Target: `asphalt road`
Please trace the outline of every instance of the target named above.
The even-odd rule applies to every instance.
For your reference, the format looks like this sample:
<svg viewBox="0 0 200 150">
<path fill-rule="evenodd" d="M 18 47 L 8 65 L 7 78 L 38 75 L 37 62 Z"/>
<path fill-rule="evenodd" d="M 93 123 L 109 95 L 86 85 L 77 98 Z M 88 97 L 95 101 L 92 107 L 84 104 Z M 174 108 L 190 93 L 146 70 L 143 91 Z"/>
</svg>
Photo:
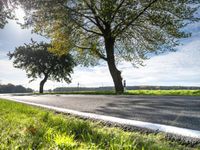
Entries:
<svg viewBox="0 0 200 150">
<path fill-rule="evenodd" d="M 15 94 L 11 95 L 0 95 L 0 97 L 5 97 L 28 102 L 31 102 L 64 108 L 80 111 L 112 116 L 121 118 L 137 120 L 168 125 L 180 127 L 197 130 L 200 130 L 200 97 L 182 96 L 118 96 L 96 95 L 20 95 Z"/>
</svg>

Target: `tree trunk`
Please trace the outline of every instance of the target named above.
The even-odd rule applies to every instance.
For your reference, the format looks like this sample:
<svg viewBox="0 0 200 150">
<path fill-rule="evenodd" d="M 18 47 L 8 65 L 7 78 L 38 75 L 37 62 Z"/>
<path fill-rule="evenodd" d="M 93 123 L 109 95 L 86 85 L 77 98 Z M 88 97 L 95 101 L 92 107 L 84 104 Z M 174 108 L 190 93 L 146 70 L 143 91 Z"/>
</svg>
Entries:
<svg viewBox="0 0 200 150">
<path fill-rule="evenodd" d="M 115 89 L 116 94 L 123 94 L 124 90 L 124 89 L 122 81 L 121 73 L 117 68 L 115 63 L 114 50 L 114 45 L 115 41 L 114 39 L 110 37 L 111 38 L 106 38 L 105 41 L 105 45 L 107 56 L 107 61 L 108 67 L 114 83 Z"/>
<path fill-rule="evenodd" d="M 39 93 L 43 93 L 43 89 L 44 85 L 46 82 L 48 78 L 48 75 L 45 75 L 44 79 L 40 82 Z"/>
</svg>

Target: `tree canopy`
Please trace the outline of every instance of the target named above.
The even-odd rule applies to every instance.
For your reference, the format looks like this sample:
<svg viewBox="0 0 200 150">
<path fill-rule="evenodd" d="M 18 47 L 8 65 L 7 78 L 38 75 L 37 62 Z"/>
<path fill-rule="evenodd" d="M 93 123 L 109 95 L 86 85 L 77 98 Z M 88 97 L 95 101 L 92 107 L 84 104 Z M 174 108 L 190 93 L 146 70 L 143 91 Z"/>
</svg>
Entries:
<svg viewBox="0 0 200 150">
<path fill-rule="evenodd" d="M 14 14 L 11 12 L 14 10 L 15 6 L 14 6 L 16 3 L 16 1 L 6 0 L 0 0 L 0 29 L 4 27 L 4 26 L 8 21 L 8 19 L 12 19 L 14 18 Z"/>
<path fill-rule="evenodd" d="M 70 51 L 74 54 L 78 54 L 82 58 L 88 62 L 92 61 L 93 62 L 100 59 L 106 61 L 115 85 L 115 88 L 118 93 L 122 93 L 123 89 L 121 73 L 116 66 L 116 60 L 123 60 L 132 62 L 133 65 L 142 65 L 143 60 L 147 58 L 151 54 L 159 54 L 168 51 L 173 51 L 175 46 L 179 44 L 178 39 L 190 36 L 190 33 L 186 33 L 183 29 L 186 25 L 200 20 L 195 14 L 200 6 L 200 0 L 28 0 L 19 0 L 26 10 L 30 12 L 25 26 L 33 26 L 35 32 L 42 34 L 51 38 L 52 42 L 52 46 L 51 50 L 57 53 L 66 53 Z"/>
<path fill-rule="evenodd" d="M 7 22 L 7 20 L 6 20 L 8 16 L 6 10 L 6 4 L 4 3 L 7 3 L 3 0 L 0 0 L 0 28 L 3 28 L 4 26 Z"/>
<path fill-rule="evenodd" d="M 72 82 L 71 81 L 71 75 L 70 75 L 73 71 L 73 67 L 75 66 L 75 62 L 70 54 L 66 54 L 61 56 L 58 56 L 48 51 L 49 44 L 41 42 L 39 44 L 33 41 L 30 44 L 22 46 L 17 47 L 15 51 L 12 53 L 7 54 L 9 55 L 10 59 L 14 59 L 13 63 L 15 68 L 20 68 L 26 71 L 28 78 L 32 78 L 31 82 L 32 81 L 37 78 L 39 77 L 43 77 L 43 79 L 40 83 L 40 93 L 44 92 L 43 91 L 43 87 L 45 83 L 48 79 L 50 80 L 54 80 L 59 82 L 63 80 L 68 83 Z"/>
</svg>

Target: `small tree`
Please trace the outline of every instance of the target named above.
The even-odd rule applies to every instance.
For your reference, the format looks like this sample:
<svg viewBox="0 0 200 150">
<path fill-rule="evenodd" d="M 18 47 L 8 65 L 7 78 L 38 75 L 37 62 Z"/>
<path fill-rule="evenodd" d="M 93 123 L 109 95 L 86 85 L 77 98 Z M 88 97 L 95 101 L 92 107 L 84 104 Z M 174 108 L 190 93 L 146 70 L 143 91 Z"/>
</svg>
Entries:
<svg viewBox="0 0 200 150">
<path fill-rule="evenodd" d="M 28 45 L 17 47 L 16 50 L 12 53 L 8 52 L 10 53 L 8 55 L 10 59 L 14 59 L 13 63 L 15 68 L 20 68 L 26 70 L 26 71 L 28 78 L 33 78 L 31 81 L 39 77 L 43 77 L 43 79 L 40 83 L 39 92 L 43 94 L 43 89 L 44 85 L 48 79 L 50 80 L 54 80 L 59 82 L 63 80 L 69 83 L 71 82 L 71 78 L 70 74 L 73 72 L 73 68 L 75 64 L 70 54 L 67 54 L 60 56 L 55 55 L 48 51 L 48 47 L 50 47 L 50 45 L 45 43 L 39 43 L 39 44 L 33 41 Z"/>
</svg>

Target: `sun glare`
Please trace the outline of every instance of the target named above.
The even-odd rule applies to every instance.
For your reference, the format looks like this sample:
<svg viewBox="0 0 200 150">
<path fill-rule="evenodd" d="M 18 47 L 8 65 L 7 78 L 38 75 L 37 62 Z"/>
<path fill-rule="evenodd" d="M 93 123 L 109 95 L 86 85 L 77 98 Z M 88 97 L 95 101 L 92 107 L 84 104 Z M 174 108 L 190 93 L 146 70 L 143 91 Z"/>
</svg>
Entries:
<svg viewBox="0 0 200 150">
<path fill-rule="evenodd" d="M 17 20 L 17 22 L 22 23 L 24 22 L 25 13 L 23 9 L 22 8 L 19 8 L 15 9 L 15 16 Z"/>
</svg>

